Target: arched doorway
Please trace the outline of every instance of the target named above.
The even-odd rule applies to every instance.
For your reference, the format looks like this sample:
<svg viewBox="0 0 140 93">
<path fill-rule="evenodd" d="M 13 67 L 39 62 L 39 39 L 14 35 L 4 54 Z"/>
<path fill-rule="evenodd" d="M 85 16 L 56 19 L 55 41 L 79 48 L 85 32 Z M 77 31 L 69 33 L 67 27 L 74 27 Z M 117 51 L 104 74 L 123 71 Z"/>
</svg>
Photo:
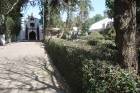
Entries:
<svg viewBox="0 0 140 93">
<path fill-rule="evenodd" d="M 29 33 L 29 40 L 36 40 L 36 33 L 33 31 Z"/>
</svg>

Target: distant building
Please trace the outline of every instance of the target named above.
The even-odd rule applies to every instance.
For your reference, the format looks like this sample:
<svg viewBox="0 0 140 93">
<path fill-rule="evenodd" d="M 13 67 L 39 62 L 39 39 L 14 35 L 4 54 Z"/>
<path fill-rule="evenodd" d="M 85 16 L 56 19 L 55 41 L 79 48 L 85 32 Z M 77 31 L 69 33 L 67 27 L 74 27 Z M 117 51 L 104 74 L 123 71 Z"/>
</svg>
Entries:
<svg viewBox="0 0 140 93">
<path fill-rule="evenodd" d="M 46 28 L 47 32 L 47 36 L 50 37 L 51 37 L 55 38 L 60 36 L 61 30 L 60 28 L 54 27 L 48 27 L 50 28 Z"/>
<path fill-rule="evenodd" d="M 113 26 L 113 19 L 106 18 L 104 19 L 103 19 L 91 25 L 89 29 L 90 32 L 99 31 L 109 28 Z"/>
<path fill-rule="evenodd" d="M 20 32 L 19 39 L 22 40 L 42 40 L 43 38 L 43 33 L 42 24 L 40 23 L 40 19 L 35 18 L 32 14 L 31 16 L 27 16 L 29 17 L 24 21 L 24 26 L 23 26 L 21 31 Z"/>
</svg>

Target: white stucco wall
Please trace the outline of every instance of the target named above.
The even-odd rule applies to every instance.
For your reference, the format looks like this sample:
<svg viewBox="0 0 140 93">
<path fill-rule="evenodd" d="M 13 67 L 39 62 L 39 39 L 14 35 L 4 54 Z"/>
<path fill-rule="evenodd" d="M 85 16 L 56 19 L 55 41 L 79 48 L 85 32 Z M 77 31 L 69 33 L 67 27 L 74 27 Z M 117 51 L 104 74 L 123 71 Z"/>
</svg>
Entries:
<svg viewBox="0 0 140 93">
<path fill-rule="evenodd" d="M 43 38 L 42 27 L 40 23 L 39 24 L 39 19 L 35 18 L 33 19 L 35 20 L 30 20 L 31 18 L 31 16 L 29 17 L 25 20 L 23 26 L 22 24 L 22 28 L 19 35 L 19 40 L 25 40 L 26 39 L 25 35 L 26 31 L 26 25 L 28 28 L 28 35 L 29 37 L 29 33 L 33 31 L 36 33 L 36 41 L 37 39 L 37 28 L 39 25 L 39 34 L 40 38 L 38 39 L 42 40 Z M 34 26 L 32 30 L 32 27 L 30 25 L 30 23 L 34 23 Z M 28 37 L 28 39 L 29 39 L 29 38 Z"/>
<path fill-rule="evenodd" d="M 111 23 L 113 23 L 113 19 L 107 18 L 104 19 L 99 21 L 91 25 L 89 29 L 90 32 L 97 31 L 101 29 L 103 29 L 107 28 L 107 25 Z"/>
</svg>

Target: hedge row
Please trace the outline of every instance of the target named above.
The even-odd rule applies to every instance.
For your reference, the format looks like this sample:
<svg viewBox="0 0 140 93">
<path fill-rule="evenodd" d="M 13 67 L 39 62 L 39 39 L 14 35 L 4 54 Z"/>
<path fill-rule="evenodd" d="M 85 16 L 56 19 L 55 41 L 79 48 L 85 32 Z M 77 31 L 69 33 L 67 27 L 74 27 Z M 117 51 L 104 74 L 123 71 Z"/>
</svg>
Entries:
<svg viewBox="0 0 140 93">
<path fill-rule="evenodd" d="M 77 41 L 73 42 L 71 41 L 67 41 L 59 39 L 54 39 L 47 41 L 46 42 L 46 49 L 54 64 L 60 72 L 62 76 L 63 76 L 70 87 L 71 89 L 71 93 L 136 93 L 137 91 L 138 79 L 137 79 L 130 73 L 119 68 L 121 67 L 118 66 L 114 66 L 116 52 L 112 46 L 110 48 L 110 43 L 108 44 L 104 43 L 101 45 L 96 46 L 92 47 L 86 43 L 77 43 L 81 41 Z"/>
<path fill-rule="evenodd" d="M 49 54 L 52 60 L 62 75 L 66 80 L 69 85 L 72 89 L 73 90 L 72 93 L 82 93 L 82 76 L 83 78 L 82 68 L 83 66 L 82 61 L 84 61 L 88 54 L 88 51 L 80 49 L 75 43 L 75 45 L 70 42 L 66 42 L 63 40 L 54 40 L 56 41 L 51 41 L 48 43 L 47 44 L 47 51 Z M 81 45 L 80 47 L 82 47 Z"/>
</svg>

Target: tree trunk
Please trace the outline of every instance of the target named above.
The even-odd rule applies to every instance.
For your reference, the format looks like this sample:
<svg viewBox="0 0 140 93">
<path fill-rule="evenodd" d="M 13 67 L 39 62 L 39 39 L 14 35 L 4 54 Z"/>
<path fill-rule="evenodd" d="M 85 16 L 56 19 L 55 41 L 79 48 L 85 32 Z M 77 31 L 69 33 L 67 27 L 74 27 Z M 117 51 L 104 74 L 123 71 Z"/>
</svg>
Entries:
<svg viewBox="0 0 140 93">
<path fill-rule="evenodd" d="M 136 36 L 137 42 L 137 48 L 139 48 L 140 46 L 140 36 L 139 38 L 140 34 L 140 0 L 136 0 L 136 4 L 137 10 L 136 15 L 137 27 L 137 32 Z"/>
<path fill-rule="evenodd" d="M 116 30 L 116 46 L 117 44 L 119 54 L 118 57 L 120 65 L 121 66 L 124 68 L 129 70 L 130 71 L 135 71 L 137 74 L 138 66 L 138 61 L 136 45 L 136 0 L 115 0 L 114 4 L 115 6 L 114 13 L 115 11 L 114 16 L 114 26 Z"/>
</svg>

